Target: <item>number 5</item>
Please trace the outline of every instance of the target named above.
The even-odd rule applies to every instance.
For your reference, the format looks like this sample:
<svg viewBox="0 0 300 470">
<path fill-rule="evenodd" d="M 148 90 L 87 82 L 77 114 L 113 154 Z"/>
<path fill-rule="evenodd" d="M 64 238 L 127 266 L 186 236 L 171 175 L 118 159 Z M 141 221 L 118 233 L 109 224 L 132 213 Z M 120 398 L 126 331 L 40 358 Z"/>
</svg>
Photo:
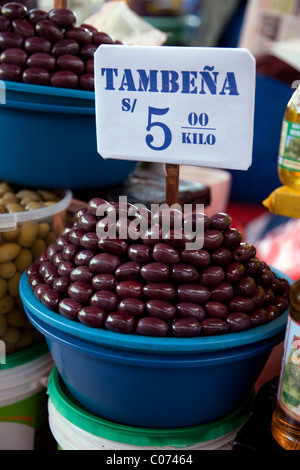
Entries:
<svg viewBox="0 0 300 470">
<path fill-rule="evenodd" d="M 148 124 L 145 131 L 150 131 L 154 126 L 159 127 L 163 130 L 164 134 L 164 142 L 160 147 L 152 145 L 154 139 L 153 135 L 149 134 L 146 135 L 146 143 L 150 149 L 158 151 L 164 150 L 170 146 L 172 139 L 172 135 L 170 130 L 168 126 L 161 122 L 157 121 L 151 122 L 152 115 L 157 115 L 159 116 L 167 114 L 170 108 L 159 109 L 161 108 L 148 107 Z"/>
</svg>

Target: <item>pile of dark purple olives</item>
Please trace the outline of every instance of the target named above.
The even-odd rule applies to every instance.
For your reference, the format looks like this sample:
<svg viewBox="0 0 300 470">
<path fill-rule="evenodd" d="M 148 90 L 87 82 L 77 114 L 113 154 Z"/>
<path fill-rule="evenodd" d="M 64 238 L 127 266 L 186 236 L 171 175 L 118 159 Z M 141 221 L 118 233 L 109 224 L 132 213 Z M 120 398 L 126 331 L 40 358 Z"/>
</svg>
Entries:
<svg viewBox="0 0 300 470">
<path fill-rule="evenodd" d="M 242 331 L 268 323 L 283 313 L 289 307 L 289 284 L 286 279 L 278 277 L 267 264 L 257 257 L 255 247 L 242 241 L 241 231 L 231 226 L 232 220 L 227 213 L 217 213 L 211 216 L 200 214 L 203 220 L 203 247 L 199 249 L 187 249 L 186 238 L 178 236 L 178 225 L 174 228 L 171 221 L 169 233 L 163 233 L 159 217 L 153 218 L 151 212 L 143 210 L 143 215 L 136 206 L 129 204 L 131 217 L 123 218 L 119 203 L 107 202 L 95 197 L 84 208 L 77 212 L 75 221 L 71 229 L 60 236 L 27 270 L 28 279 L 36 297 L 47 307 L 65 317 L 91 327 L 104 329 L 120 333 L 162 337 L 193 337 L 224 334 Z M 142 216 L 147 222 L 147 230 L 134 240 L 130 236 L 126 239 L 119 236 L 121 228 Z M 113 237 L 107 235 L 100 237 L 97 229 L 102 223 L 108 231 L 109 222 L 107 216 L 110 210 L 115 210 L 117 235 Z M 182 233 L 188 218 L 192 222 L 199 214 L 191 214 L 184 217 L 181 213 Z M 97 209 L 102 203 L 107 208 L 103 216 L 96 215 Z"/>
<path fill-rule="evenodd" d="M 22 4 L 15 2 L 10 2 L 1 7 L 0 12 L 0 79 L 6 81 L 13 81 L 33 84 L 75 89 L 94 90 L 94 53 L 100 44 L 122 44 L 109 35 L 89 25 L 76 26 L 76 15 L 72 10 L 64 8 L 56 9 L 46 12 L 40 9 L 29 10 Z"/>
</svg>

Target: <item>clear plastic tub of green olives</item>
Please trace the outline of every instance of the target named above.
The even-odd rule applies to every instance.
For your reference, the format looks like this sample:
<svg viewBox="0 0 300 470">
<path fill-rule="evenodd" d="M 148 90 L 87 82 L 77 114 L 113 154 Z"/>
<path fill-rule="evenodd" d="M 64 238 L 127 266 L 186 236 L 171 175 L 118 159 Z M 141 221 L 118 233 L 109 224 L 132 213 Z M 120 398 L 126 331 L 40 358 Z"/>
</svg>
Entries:
<svg viewBox="0 0 300 470">
<path fill-rule="evenodd" d="M 72 195 L 71 191 L 58 191 L 46 189 L 28 188 L 13 185 L 8 182 L 0 180 L 0 340 L 4 342 L 6 355 L 28 347 L 42 340 L 42 336 L 29 321 L 24 311 L 22 302 L 19 295 L 19 281 L 22 274 L 32 263 L 35 259 L 43 253 L 47 248 L 64 231 L 66 220 L 66 210 L 71 203 Z"/>
</svg>

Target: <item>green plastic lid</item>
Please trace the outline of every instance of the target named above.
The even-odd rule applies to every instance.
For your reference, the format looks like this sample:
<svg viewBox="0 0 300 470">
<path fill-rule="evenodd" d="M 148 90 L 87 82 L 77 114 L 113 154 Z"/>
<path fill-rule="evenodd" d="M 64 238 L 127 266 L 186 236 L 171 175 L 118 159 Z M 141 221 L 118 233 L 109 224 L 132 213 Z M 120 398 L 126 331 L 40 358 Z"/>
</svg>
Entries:
<svg viewBox="0 0 300 470">
<path fill-rule="evenodd" d="M 41 342 L 29 347 L 11 354 L 6 355 L 6 364 L 0 364 L 0 371 L 3 370 L 12 368 L 23 365 L 34 360 L 46 355 L 49 351 L 46 341 L 41 341 Z"/>
<path fill-rule="evenodd" d="M 66 388 L 60 377 L 56 367 L 54 367 L 50 375 L 48 385 L 48 394 L 52 403 L 57 411 L 68 421 L 79 428 L 95 436 L 112 441 L 125 444 L 129 444 L 137 446 L 161 447 L 165 446 L 180 447 L 186 447 L 216 439 L 225 435 L 236 429 L 245 422 L 251 412 L 254 396 L 253 390 L 249 393 L 244 402 L 235 410 L 221 419 L 212 422 L 190 427 L 182 428 L 163 429 L 141 428 L 128 426 L 117 423 L 111 422 L 94 415 L 85 409 L 74 399 Z"/>
</svg>

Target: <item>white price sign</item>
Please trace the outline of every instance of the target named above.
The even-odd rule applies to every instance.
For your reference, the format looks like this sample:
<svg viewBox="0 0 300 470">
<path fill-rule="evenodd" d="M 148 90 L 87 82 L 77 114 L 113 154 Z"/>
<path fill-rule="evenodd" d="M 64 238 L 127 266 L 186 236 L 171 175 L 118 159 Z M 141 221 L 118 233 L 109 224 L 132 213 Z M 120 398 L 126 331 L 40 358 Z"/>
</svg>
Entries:
<svg viewBox="0 0 300 470">
<path fill-rule="evenodd" d="M 253 134 L 255 82 L 255 60 L 247 49 L 175 47 L 157 47 L 101 45 L 95 53 L 95 85 L 97 142 L 99 154 L 104 158 L 138 161 L 168 163 L 245 170 L 251 166 Z"/>
</svg>

